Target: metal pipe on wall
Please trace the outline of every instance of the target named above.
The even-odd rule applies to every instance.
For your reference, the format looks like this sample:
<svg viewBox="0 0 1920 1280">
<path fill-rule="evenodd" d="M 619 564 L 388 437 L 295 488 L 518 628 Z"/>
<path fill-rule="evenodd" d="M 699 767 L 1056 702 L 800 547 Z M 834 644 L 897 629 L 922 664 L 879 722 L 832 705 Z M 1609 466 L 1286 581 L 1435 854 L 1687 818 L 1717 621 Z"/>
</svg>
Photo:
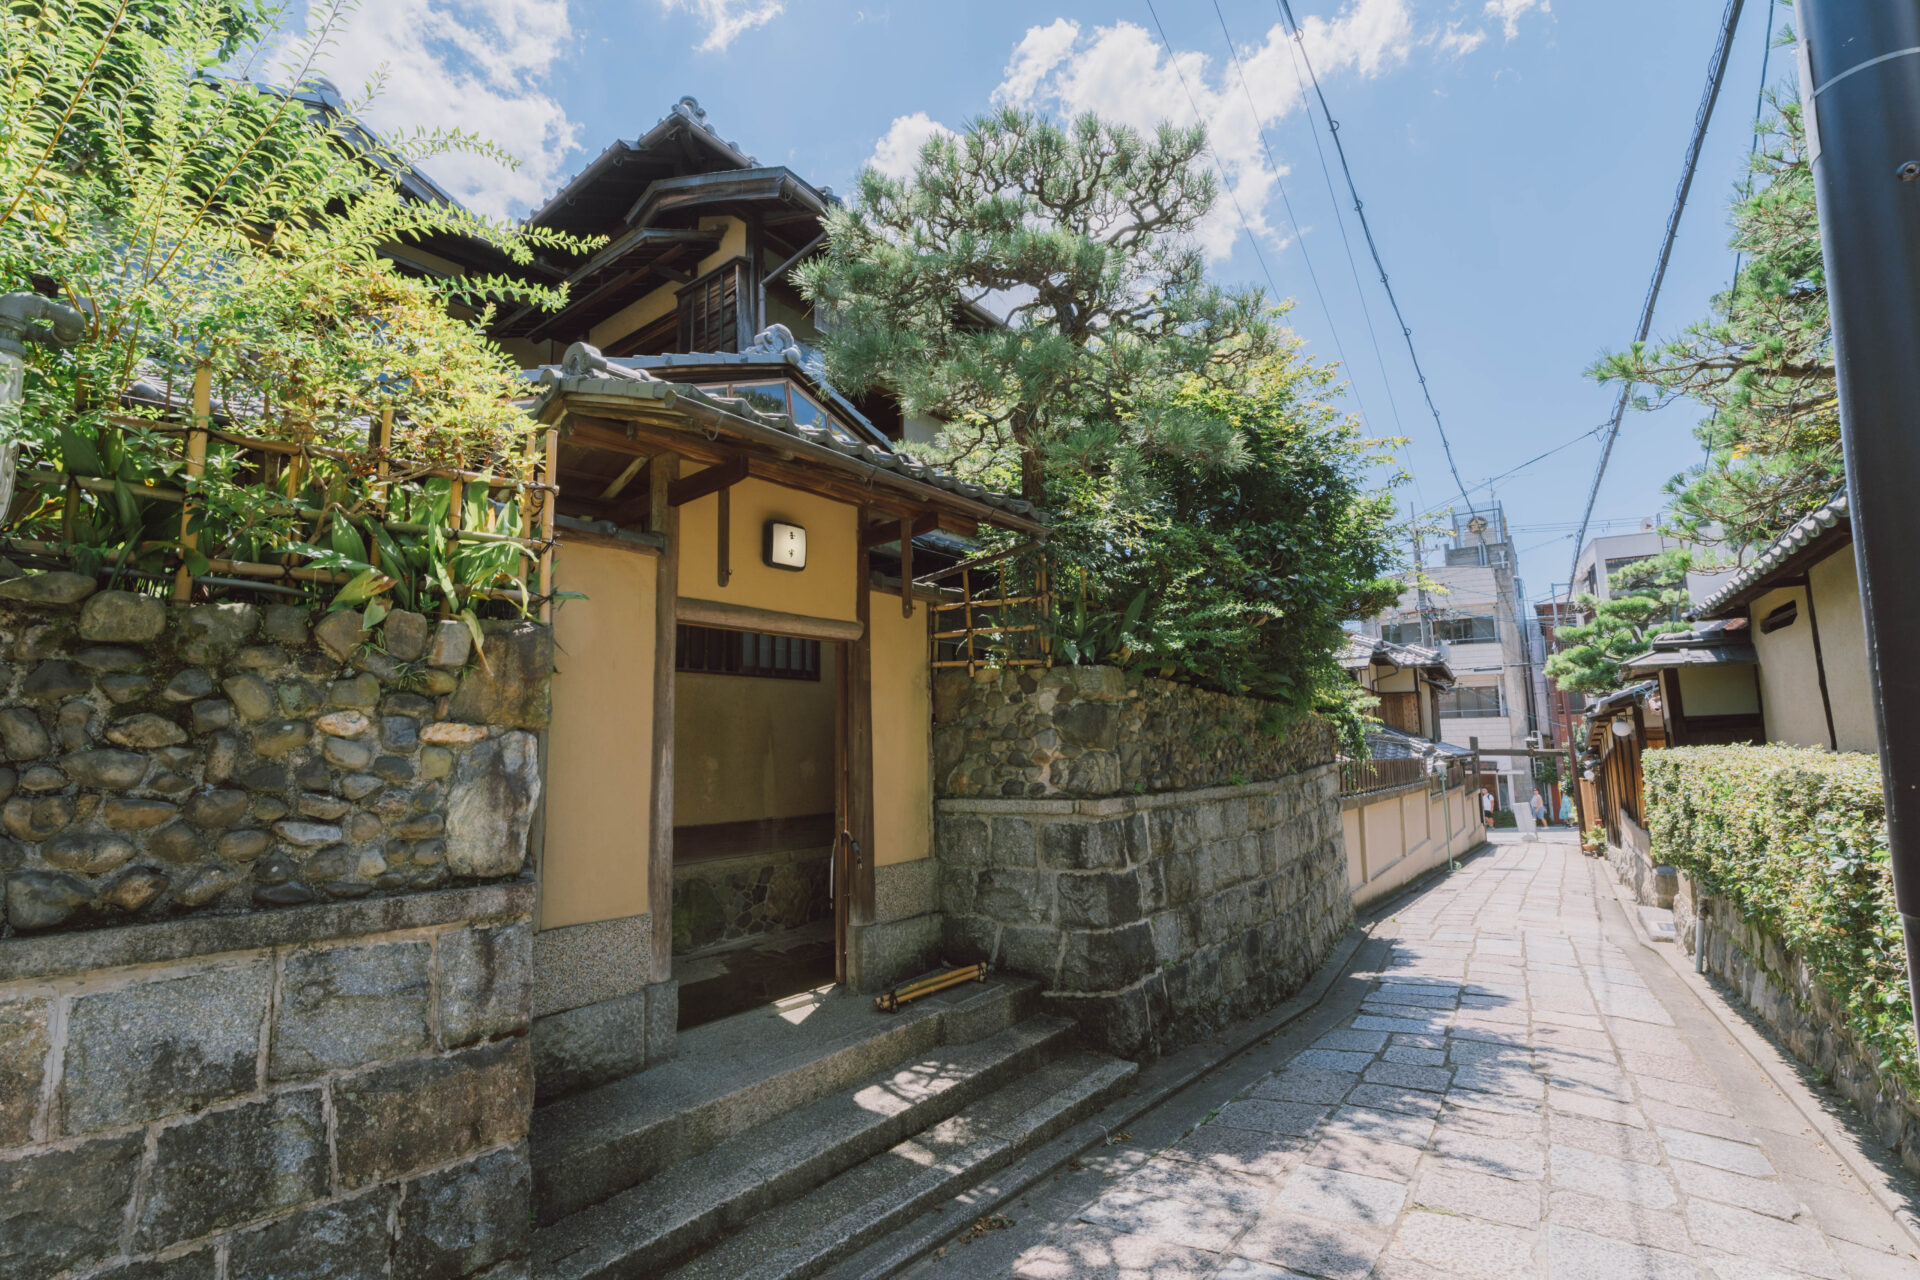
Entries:
<svg viewBox="0 0 1920 1280">
<path fill-rule="evenodd" d="M 1920 593 L 1913 586 L 1911 549 L 1920 544 L 1920 506 L 1911 496 L 1920 483 L 1920 433 L 1913 430 L 1915 353 L 1920 350 L 1920 0 L 1884 0 L 1870 4 L 1835 0 L 1796 0 L 1802 109 L 1815 186 L 1834 337 L 1839 409 L 1856 557 L 1864 608 L 1868 664 L 1879 740 L 1895 896 L 1907 950 L 1910 996 L 1920 995 L 1920 660 Z M 1920 1027 L 1920 1003 L 1910 1009 Z"/>
</svg>

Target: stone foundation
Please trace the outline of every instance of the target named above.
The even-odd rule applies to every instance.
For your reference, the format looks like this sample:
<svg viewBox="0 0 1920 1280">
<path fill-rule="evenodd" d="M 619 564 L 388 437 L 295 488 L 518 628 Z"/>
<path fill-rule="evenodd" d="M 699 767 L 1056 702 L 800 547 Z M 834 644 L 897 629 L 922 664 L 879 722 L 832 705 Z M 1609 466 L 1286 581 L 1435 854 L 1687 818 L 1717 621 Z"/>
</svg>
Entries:
<svg viewBox="0 0 1920 1280">
<path fill-rule="evenodd" d="M 831 915 L 830 881 L 832 848 L 828 846 L 808 849 L 761 851 L 675 863 L 673 879 L 673 949 L 676 954 L 746 937 L 798 927 Z"/>
<path fill-rule="evenodd" d="M 543 930 L 533 937 L 532 1046 L 537 1100 L 541 1103 L 622 1077 L 673 1057 L 677 1046 L 678 984 L 674 980 L 655 981 L 651 963 L 651 915 L 644 914 Z"/>
<path fill-rule="evenodd" d="M 1811 978 L 1804 963 L 1777 940 L 1744 918 L 1727 899 L 1702 895 L 1696 901 L 1690 883 L 1684 883 L 1675 901 L 1676 932 L 1684 949 L 1690 952 L 1704 942 L 1704 968 L 1731 986 L 1743 1002 L 1771 1028 L 1794 1056 L 1826 1077 L 1832 1088 L 1852 1102 L 1880 1139 L 1913 1174 L 1920 1175 L 1920 1108 L 1899 1079 L 1879 1069 L 1879 1051 L 1855 1040 L 1828 990 Z"/>
<path fill-rule="evenodd" d="M 72 1273 L 148 1280 L 279 1275 L 441 1280 L 526 1274 L 530 1180 L 526 1143 L 533 1091 L 528 1032 L 532 886 L 524 883 L 0 941 L 0 1275 L 26 1280 Z"/>
</svg>

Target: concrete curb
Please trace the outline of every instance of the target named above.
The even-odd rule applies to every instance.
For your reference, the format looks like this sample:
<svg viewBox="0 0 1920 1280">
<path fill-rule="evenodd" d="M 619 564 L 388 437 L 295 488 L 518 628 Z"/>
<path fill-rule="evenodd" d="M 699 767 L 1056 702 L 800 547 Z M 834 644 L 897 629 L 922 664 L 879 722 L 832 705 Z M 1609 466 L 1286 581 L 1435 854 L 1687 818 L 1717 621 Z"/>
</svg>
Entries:
<svg viewBox="0 0 1920 1280">
<path fill-rule="evenodd" d="M 1664 962 L 1755 1065 L 1794 1107 L 1881 1207 L 1896 1220 L 1916 1247 L 1920 1249 L 1920 1218 L 1911 1206 L 1912 1201 L 1857 1134 L 1829 1109 L 1799 1071 L 1788 1065 L 1799 1063 L 1786 1048 L 1739 1013 L 1726 995 L 1693 969 L 1691 955 L 1673 942 L 1650 941 L 1637 914 L 1637 903 L 1625 896 L 1625 887 L 1607 866 L 1600 876 L 1628 920 L 1636 942 Z M 1834 1100 L 1857 1117 L 1858 1113 L 1843 1099 Z"/>
<path fill-rule="evenodd" d="M 1368 926 L 1351 928 L 1296 995 L 1266 1013 L 1234 1025 L 1222 1037 L 1162 1058 L 1141 1071 L 1135 1089 L 991 1178 L 948 1202 L 961 1208 L 958 1214 L 928 1213 L 823 1273 L 823 1280 L 879 1280 L 897 1273 L 948 1241 L 968 1223 L 997 1211 L 1085 1151 L 1109 1145 L 1117 1133 L 1218 1067 L 1250 1049 L 1316 1008 L 1345 975 L 1364 945 L 1373 940 Z M 1367 925 L 1378 920 L 1374 912 Z"/>
</svg>

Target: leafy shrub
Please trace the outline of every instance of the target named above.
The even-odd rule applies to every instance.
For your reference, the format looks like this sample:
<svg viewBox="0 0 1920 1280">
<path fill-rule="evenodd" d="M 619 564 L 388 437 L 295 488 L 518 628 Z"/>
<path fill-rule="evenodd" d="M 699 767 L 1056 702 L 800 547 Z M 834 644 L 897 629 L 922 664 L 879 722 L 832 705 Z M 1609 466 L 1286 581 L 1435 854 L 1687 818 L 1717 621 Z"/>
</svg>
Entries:
<svg viewBox="0 0 1920 1280">
<path fill-rule="evenodd" d="M 1814 978 L 1829 991 L 1857 1040 L 1880 1053 L 1882 1071 L 1892 1070 L 1911 1087 L 1919 1085 L 1901 931 L 1893 893 L 1880 765 L 1874 756 L 1773 746 L 1722 746 L 1651 751 L 1643 757 L 1646 803 L 1654 858 L 1685 870 L 1802 958 Z"/>
<path fill-rule="evenodd" d="M 1491 827 L 1495 829 L 1517 829 L 1517 818 L 1512 808 L 1496 808 L 1492 813 Z"/>
</svg>

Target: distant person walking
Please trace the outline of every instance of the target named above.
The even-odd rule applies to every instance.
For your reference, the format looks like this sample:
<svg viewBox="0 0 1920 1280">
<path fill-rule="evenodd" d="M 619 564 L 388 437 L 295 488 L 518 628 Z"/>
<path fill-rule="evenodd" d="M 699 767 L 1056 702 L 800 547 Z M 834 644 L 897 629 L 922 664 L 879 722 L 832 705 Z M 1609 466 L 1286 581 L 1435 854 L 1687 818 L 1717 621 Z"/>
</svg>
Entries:
<svg viewBox="0 0 1920 1280">
<path fill-rule="evenodd" d="M 1546 803 L 1541 793 L 1537 789 L 1532 796 L 1530 805 L 1534 821 L 1537 826 L 1546 826 L 1551 825 Z"/>
<path fill-rule="evenodd" d="M 1574 824 L 1576 817 L 1574 807 L 1569 793 L 1563 791 L 1560 802 L 1559 817 L 1562 824 L 1570 826 Z"/>
<path fill-rule="evenodd" d="M 1495 806 L 1494 798 L 1491 791 L 1483 787 L 1481 791 L 1481 803 L 1484 825 L 1491 826 L 1493 822 L 1493 817 Z"/>
</svg>

